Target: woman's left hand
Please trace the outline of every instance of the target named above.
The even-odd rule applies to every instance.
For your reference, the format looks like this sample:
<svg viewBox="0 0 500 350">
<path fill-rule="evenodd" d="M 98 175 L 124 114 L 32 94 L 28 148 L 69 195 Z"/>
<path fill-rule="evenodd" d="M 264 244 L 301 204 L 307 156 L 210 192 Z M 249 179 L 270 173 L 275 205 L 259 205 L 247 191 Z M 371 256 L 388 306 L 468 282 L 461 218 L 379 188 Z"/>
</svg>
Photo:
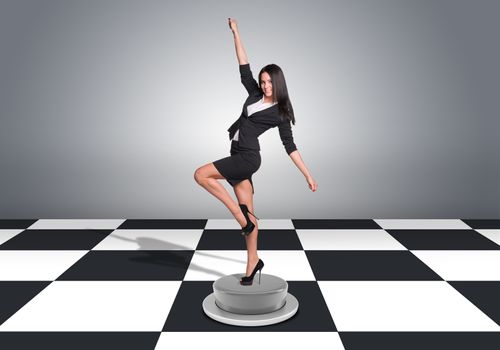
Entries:
<svg viewBox="0 0 500 350">
<path fill-rule="evenodd" d="M 312 176 L 308 176 L 306 179 L 308 183 L 310 189 L 314 192 L 316 191 L 318 186 L 314 179 L 313 180 Z"/>
</svg>

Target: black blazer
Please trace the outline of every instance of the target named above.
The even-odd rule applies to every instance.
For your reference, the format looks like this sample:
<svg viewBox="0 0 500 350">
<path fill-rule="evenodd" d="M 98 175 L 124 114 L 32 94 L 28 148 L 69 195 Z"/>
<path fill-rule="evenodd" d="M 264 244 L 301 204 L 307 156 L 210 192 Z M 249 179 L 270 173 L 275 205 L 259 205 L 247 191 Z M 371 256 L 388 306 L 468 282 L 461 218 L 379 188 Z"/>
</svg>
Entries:
<svg viewBox="0 0 500 350">
<path fill-rule="evenodd" d="M 239 66 L 241 81 L 249 95 L 244 103 L 241 115 L 228 129 L 230 141 L 239 128 L 238 142 L 241 149 L 254 150 L 260 151 L 260 147 L 258 137 L 263 133 L 269 129 L 278 126 L 279 130 L 279 134 L 287 154 L 289 154 L 297 149 L 293 139 L 290 121 L 284 117 L 280 117 L 277 104 L 255 113 L 248 117 L 247 106 L 256 102 L 263 97 L 263 93 L 252 74 L 249 63 Z"/>
</svg>

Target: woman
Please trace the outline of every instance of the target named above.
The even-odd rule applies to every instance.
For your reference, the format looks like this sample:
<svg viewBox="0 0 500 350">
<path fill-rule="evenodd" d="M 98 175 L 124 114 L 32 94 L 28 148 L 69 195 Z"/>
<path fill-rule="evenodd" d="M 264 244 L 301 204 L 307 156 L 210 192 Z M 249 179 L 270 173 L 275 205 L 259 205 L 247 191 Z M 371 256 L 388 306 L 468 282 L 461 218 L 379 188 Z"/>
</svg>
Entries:
<svg viewBox="0 0 500 350">
<path fill-rule="evenodd" d="M 290 122 L 296 124 L 284 77 L 280 67 L 274 64 L 270 64 L 261 69 L 258 77 L 260 86 L 254 79 L 240 37 L 236 21 L 229 18 L 229 26 L 234 36 L 236 51 L 242 83 L 249 95 L 243 106 L 243 110 L 240 116 L 228 129 L 231 142 L 230 156 L 209 163 L 197 169 L 194 175 L 196 182 L 223 202 L 242 227 L 242 232 L 245 236 L 247 249 L 247 260 L 246 275 L 239 281 L 243 285 L 251 285 L 256 272 L 259 271 L 259 281 L 264 262 L 258 257 L 257 249 L 258 223 L 253 219 L 249 218 L 248 213 L 258 219 L 253 213 L 253 197 L 254 191 L 252 179 L 252 174 L 256 172 L 261 165 L 260 150 L 258 136 L 270 128 L 277 127 L 285 150 L 305 177 L 310 189 L 315 192 L 318 186 L 305 165 L 294 143 Z M 219 183 L 217 179 L 226 179 L 233 188 L 239 203 L 235 203 L 223 185 Z"/>
</svg>

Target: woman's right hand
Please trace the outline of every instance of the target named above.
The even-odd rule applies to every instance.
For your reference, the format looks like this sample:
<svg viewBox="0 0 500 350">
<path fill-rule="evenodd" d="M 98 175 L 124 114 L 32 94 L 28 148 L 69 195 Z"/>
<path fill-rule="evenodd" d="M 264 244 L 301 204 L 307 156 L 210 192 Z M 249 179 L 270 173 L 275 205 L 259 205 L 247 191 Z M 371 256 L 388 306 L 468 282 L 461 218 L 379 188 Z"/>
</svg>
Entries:
<svg viewBox="0 0 500 350">
<path fill-rule="evenodd" d="M 310 189 L 314 192 L 317 190 L 318 186 L 316 182 L 311 175 L 306 178 L 306 180 L 308 184 Z"/>
<path fill-rule="evenodd" d="M 230 28 L 233 33 L 237 32 L 238 30 L 236 20 L 232 19 L 233 18 L 228 18 L 228 23 Z"/>
</svg>

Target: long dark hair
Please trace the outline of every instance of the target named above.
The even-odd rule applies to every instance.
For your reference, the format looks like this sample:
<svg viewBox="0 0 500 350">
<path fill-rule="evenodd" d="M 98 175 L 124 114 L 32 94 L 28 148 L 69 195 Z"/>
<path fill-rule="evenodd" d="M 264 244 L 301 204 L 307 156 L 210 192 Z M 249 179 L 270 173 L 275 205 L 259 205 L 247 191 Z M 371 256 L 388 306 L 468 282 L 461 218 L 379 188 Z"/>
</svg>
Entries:
<svg viewBox="0 0 500 350">
<path fill-rule="evenodd" d="M 263 72 L 267 72 L 270 76 L 272 82 L 273 92 L 273 102 L 277 102 L 280 116 L 286 118 L 291 121 L 294 126 L 295 124 L 295 119 L 293 109 L 288 93 L 285 78 L 283 73 L 281 69 L 278 65 L 274 64 L 268 64 L 261 69 L 259 73 L 259 80 L 258 84 L 260 89 L 261 83 L 261 76 Z"/>
</svg>

